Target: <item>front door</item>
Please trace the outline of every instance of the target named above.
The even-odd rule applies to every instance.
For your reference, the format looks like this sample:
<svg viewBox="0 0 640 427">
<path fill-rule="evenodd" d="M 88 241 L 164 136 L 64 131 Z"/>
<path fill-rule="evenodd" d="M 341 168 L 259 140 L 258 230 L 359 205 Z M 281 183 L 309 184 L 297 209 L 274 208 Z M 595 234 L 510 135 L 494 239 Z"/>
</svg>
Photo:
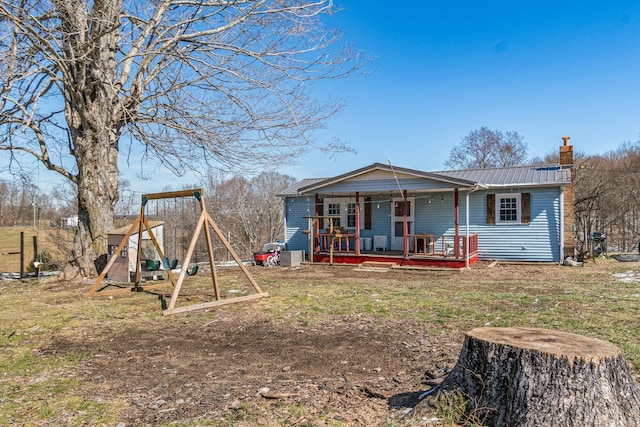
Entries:
<svg viewBox="0 0 640 427">
<path fill-rule="evenodd" d="M 392 201 L 391 212 L 392 216 L 391 227 L 391 250 L 404 250 L 404 204 L 402 198 L 394 198 Z M 407 198 L 407 234 L 413 234 L 414 208 L 414 198 Z M 412 245 L 412 239 L 410 239 L 408 244 Z"/>
</svg>

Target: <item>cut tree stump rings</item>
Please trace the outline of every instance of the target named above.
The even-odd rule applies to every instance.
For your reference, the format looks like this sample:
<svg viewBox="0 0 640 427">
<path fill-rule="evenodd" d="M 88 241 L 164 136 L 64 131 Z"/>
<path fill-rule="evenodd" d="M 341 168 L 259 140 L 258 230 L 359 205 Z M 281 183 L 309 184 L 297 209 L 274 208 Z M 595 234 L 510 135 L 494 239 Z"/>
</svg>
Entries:
<svg viewBox="0 0 640 427">
<path fill-rule="evenodd" d="M 441 385 L 441 391 L 459 391 L 468 401 L 468 410 L 477 419 L 490 426 L 579 426 L 640 427 L 640 387 L 631 374 L 630 370 L 619 348 L 608 342 L 565 332 L 533 328 L 477 328 L 468 332 L 457 364 Z"/>
</svg>

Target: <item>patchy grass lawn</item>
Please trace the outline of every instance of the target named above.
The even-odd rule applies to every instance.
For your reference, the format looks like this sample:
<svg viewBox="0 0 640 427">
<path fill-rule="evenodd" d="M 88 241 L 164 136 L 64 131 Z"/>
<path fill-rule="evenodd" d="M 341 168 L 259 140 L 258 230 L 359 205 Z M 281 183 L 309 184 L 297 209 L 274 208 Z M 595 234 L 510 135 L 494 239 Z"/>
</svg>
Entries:
<svg viewBox="0 0 640 427">
<path fill-rule="evenodd" d="M 55 280 L 1 281 L 0 289 L 0 425 L 116 425 L 119 421 L 129 425 L 328 425 L 414 425 L 415 421 L 402 418 L 402 399 L 427 388 L 422 374 L 437 371 L 455 363 L 465 331 L 482 326 L 527 326 L 562 330 L 610 341 L 620 347 L 631 366 L 640 368 L 640 264 L 600 260 L 578 268 L 550 265 L 478 264 L 466 272 L 417 270 L 364 271 L 350 266 L 304 266 L 294 269 L 254 267 L 249 269 L 268 296 L 254 303 L 230 305 L 199 312 L 162 317 L 160 295 L 142 292 L 109 297 L 85 298 L 91 283 L 76 285 Z M 178 304 L 199 303 L 208 276 L 200 274 L 185 286 Z M 230 268 L 218 270 L 224 296 L 244 289 L 240 270 Z M 265 398 L 264 387 L 280 393 L 276 399 Z M 437 425 L 448 425 L 442 415 Z"/>
<path fill-rule="evenodd" d="M 68 257 L 69 249 L 72 243 L 74 230 L 43 226 L 39 229 L 35 229 L 31 227 L 0 227 L 0 272 L 16 273 L 20 271 L 20 255 L 15 253 L 20 251 L 20 234 L 23 233 L 24 257 L 24 266 L 26 272 L 34 260 L 34 237 L 37 237 L 38 245 L 38 251 L 46 257 L 40 260 L 49 264 L 62 264 Z"/>
</svg>

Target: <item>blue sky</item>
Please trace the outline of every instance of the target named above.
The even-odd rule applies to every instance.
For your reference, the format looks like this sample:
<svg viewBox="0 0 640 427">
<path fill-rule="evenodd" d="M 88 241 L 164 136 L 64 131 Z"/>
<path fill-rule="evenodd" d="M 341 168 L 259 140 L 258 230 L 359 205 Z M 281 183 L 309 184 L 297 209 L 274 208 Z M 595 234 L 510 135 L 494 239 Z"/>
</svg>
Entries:
<svg viewBox="0 0 640 427">
<path fill-rule="evenodd" d="M 456 2 L 408 1 L 399 3 L 344 0 L 341 5 L 344 9 L 328 21 L 343 31 L 345 39 L 375 58 L 369 65 L 370 75 L 345 81 L 330 81 L 317 87 L 323 93 L 346 98 L 347 104 L 342 114 L 331 121 L 327 129 L 317 134 L 319 139 L 340 138 L 356 150 L 357 154 L 341 154 L 333 158 L 316 152 L 299 159 L 297 165 L 285 165 L 281 170 L 298 178 L 331 176 L 376 162 L 386 163 L 389 158 L 394 165 L 430 171 L 443 169 L 451 148 L 472 130 L 485 126 L 491 129 L 520 132 L 529 148 L 529 158 L 555 152 L 561 144 L 563 135 L 570 135 L 574 149 L 589 154 L 598 154 L 618 148 L 625 141 L 638 141 L 640 132 L 640 2 L 636 1 L 536 1 L 460 1 Z"/>
<path fill-rule="evenodd" d="M 639 141 L 640 130 L 640 1 L 487 1 L 436 2 L 429 0 L 410 0 L 399 3 L 365 0 L 336 0 L 343 10 L 326 18 L 327 25 L 342 30 L 345 41 L 374 58 L 367 66 L 368 75 L 352 79 L 327 81 L 315 84 L 314 93 L 319 99 L 328 96 L 345 98 L 345 110 L 315 136 L 319 145 L 338 138 L 351 146 L 356 152 L 331 155 L 315 151 L 276 169 L 299 179 L 333 176 L 376 162 L 429 171 L 442 170 L 452 147 L 459 144 L 470 131 L 484 126 L 494 130 L 518 131 L 529 146 L 529 158 L 555 152 L 562 143 L 562 135 L 570 135 L 575 150 L 595 155 L 618 148 L 625 141 Z M 145 171 L 154 173 L 154 183 L 136 178 L 140 165 L 134 161 L 128 167 L 122 155 L 121 170 L 135 192 L 151 192 L 197 184 L 191 175 L 180 179 L 145 164 Z M 40 169 L 40 184 L 55 178 Z"/>
</svg>

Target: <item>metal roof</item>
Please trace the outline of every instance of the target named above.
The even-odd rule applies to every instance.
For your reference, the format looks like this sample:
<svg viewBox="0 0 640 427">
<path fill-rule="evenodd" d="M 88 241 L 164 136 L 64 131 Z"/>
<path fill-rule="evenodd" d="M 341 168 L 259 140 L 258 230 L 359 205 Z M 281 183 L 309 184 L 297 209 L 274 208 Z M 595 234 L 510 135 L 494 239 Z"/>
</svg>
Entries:
<svg viewBox="0 0 640 427">
<path fill-rule="evenodd" d="M 436 173 L 453 177 L 475 181 L 486 186 L 526 186 L 559 185 L 571 183 L 570 168 L 562 168 L 557 165 L 547 165 L 545 166 L 524 166 L 484 169 L 457 170 L 437 172 Z"/>
<path fill-rule="evenodd" d="M 447 181 L 464 187 L 476 185 L 483 187 L 530 186 L 562 185 L 571 183 L 570 168 L 562 168 L 557 165 L 547 165 L 543 166 L 522 166 L 499 168 L 441 171 L 431 172 L 425 172 L 398 167 L 393 168 L 395 172 L 399 172 L 419 177 L 441 181 Z M 332 178 L 324 178 L 304 179 L 280 192 L 279 196 L 296 196 L 304 192 L 325 186 L 366 172 L 374 169 L 391 170 L 390 166 L 380 163 L 373 164 Z"/>
<path fill-rule="evenodd" d="M 298 190 L 305 187 L 310 186 L 323 181 L 327 178 L 310 178 L 308 179 L 304 179 L 281 191 L 277 196 L 283 197 L 288 196 L 298 196 L 299 194 Z"/>
</svg>

